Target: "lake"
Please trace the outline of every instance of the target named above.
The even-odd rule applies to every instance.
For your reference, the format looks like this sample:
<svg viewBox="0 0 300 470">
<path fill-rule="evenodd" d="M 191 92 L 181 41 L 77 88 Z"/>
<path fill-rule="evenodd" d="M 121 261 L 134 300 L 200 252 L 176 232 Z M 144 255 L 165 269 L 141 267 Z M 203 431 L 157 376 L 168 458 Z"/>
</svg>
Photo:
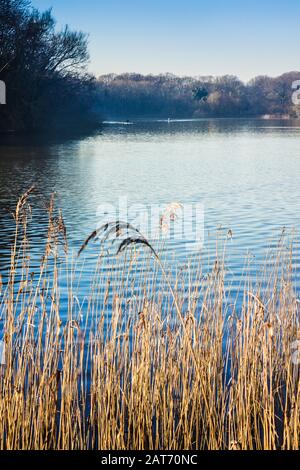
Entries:
<svg viewBox="0 0 300 470">
<path fill-rule="evenodd" d="M 299 276 L 299 251 L 296 237 L 299 221 L 300 197 L 300 123 L 295 121 L 210 119 L 206 120 L 158 121 L 135 121 L 131 123 L 106 122 L 99 132 L 91 136 L 56 138 L 1 136 L 0 157 L 0 270 L 4 277 L 9 264 L 10 244 L 13 231 L 13 220 L 7 209 L 13 209 L 19 195 L 32 185 L 36 185 L 35 203 L 37 212 L 31 224 L 33 251 L 38 258 L 40 246 L 43 242 L 48 219 L 42 215 L 43 205 L 53 191 L 57 192 L 57 203 L 62 210 L 69 237 L 69 247 L 75 252 L 89 234 L 106 217 L 115 218 L 110 209 L 125 201 L 130 213 L 128 220 L 136 225 L 140 213 L 157 206 L 178 202 L 184 209 L 199 204 L 202 212 L 200 219 L 201 243 L 194 245 L 192 233 L 167 238 L 162 249 L 170 265 L 179 266 L 189 261 L 191 266 L 196 255 L 201 252 L 204 268 L 219 236 L 227 239 L 228 277 L 233 285 L 239 284 L 247 258 L 250 272 L 255 276 L 268 248 L 276 245 L 284 226 L 288 236 L 295 237 L 295 277 Z M 94 263 L 95 248 L 86 248 L 84 257 Z M 82 290 L 88 284 L 90 269 L 83 271 Z M 154 237 L 154 231 L 145 234 L 150 240 Z"/>
</svg>

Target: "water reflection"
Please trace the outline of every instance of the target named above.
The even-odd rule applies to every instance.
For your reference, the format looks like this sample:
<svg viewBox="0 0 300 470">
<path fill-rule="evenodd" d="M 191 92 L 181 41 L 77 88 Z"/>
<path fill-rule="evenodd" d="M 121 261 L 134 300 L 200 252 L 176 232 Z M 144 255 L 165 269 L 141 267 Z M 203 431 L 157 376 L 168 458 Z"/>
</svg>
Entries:
<svg viewBox="0 0 300 470">
<path fill-rule="evenodd" d="M 179 201 L 183 203 L 203 201 L 205 209 L 205 246 L 213 246 L 215 229 L 221 225 L 225 233 L 230 228 L 234 235 L 229 247 L 230 268 L 238 280 L 247 252 L 257 259 L 263 258 L 265 249 L 280 233 L 283 226 L 298 228 L 300 167 L 299 152 L 300 124 L 296 121 L 277 121 L 217 119 L 192 121 L 135 121 L 132 125 L 106 124 L 101 131 L 93 135 L 71 136 L 60 138 L 56 136 L 1 136 L 0 153 L 0 195 L 1 271 L 7 267 L 13 227 L 13 220 L 7 211 L 13 208 L 19 195 L 34 183 L 38 190 L 34 198 L 35 216 L 31 234 L 37 245 L 44 240 L 46 228 L 45 203 L 53 191 L 57 192 L 57 202 L 62 208 L 70 239 L 71 248 L 77 249 L 86 236 L 97 224 L 97 207 L 104 203 L 116 204 L 119 197 L 127 196 L 129 203 L 158 204 Z M 184 261 L 187 255 L 186 250 L 179 242 L 169 242 L 168 249 Z"/>
</svg>

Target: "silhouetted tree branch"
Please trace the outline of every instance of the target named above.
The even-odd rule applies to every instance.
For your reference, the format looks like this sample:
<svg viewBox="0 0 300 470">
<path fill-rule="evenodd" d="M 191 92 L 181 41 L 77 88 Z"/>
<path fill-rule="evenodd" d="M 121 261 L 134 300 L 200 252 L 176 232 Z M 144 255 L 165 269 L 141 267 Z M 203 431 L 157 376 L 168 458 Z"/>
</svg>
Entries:
<svg viewBox="0 0 300 470">
<path fill-rule="evenodd" d="M 94 96 L 95 90 L 94 79 L 86 74 L 86 67 L 89 59 L 87 39 L 87 35 L 81 32 L 71 31 L 67 25 L 62 31 L 55 31 L 55 21 L 50 10 L 40 12 L 31 6 L 31 2 L 27 0 L 1 0 L 0 7 L 0 79 L 7 83 L 7 105 L 0 108 L 0 130 L 11 129 L 17 130 L 36 129 L 47 129 L 59 126 L 67 128 L 73 126 L 97 125 L 99 118 L 94 111 Z"/>
</svg>

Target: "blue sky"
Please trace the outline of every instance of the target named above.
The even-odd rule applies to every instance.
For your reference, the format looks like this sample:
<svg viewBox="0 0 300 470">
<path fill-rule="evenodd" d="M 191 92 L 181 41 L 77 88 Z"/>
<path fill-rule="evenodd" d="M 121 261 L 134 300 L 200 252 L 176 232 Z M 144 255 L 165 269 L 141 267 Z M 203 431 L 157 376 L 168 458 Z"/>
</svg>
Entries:
<svg viewBox="0 0 300 470">
<path fill-rule="evenodd" d="M 278 75 L 286 71 L 300 70 L 299 32 L 300 12 L 300 0 L 130 0 L 33 0 L 32 4 L 42 10 L 52 7 L 59 27 L 67 23 L 73 28 L 89 33 L 91 61 L 90 70 L 97 75 L 111 72 L 118 73 L 124 72 L 159 73 L 169 72 L 181 75 L 212 75 L 235 74 L 245 81 L 259 74 Z"/>
</svg>

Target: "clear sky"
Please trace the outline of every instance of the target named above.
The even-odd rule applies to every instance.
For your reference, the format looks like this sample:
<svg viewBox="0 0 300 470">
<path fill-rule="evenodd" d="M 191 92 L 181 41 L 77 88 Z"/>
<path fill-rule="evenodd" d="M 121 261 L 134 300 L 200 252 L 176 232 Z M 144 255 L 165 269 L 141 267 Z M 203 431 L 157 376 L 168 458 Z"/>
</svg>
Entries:
<svg viewBox="0 0 300 470">
<path fill-rule="evenodd" d="M 158 73 L 170 72 L 179 75 L 212 75 L 235 74 L 245 81 L 259 74 L 278 75 L 286 71 L 300 70 L 299 32 L 300 16 L 300 0 L 294 0 L 59 0 L 33 0 L 32 4 L 42 10 L 51 7 L 59 26 L 68 23 L 72 29 L 79 29 L 89 34 L 91 60 L 90 70 L 97 75 L 112 72 L 117 73 L 125 72 Z"/>
</svg>

